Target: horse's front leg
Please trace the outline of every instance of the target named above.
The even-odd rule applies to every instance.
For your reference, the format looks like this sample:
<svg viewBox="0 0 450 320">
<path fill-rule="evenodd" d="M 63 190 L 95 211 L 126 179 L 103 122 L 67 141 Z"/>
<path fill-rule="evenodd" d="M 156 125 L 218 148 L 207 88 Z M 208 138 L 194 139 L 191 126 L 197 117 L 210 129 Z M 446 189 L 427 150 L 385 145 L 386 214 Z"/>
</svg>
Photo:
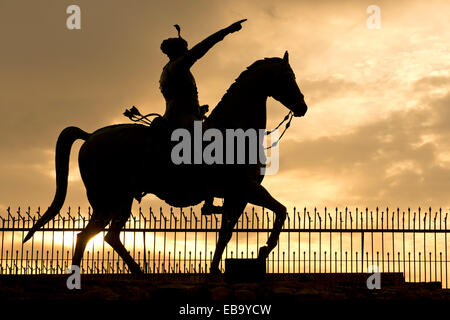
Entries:
<svg viewBox="0 0 450 320">
<path fill-rule="evenodd" d="M 253 182 L 248 186 L 246 196 L 247 194 L 249 203 L 266 208 L 274 212 L 276 217 L 274 222 L 273 229 L 268 238 L 267 245 L 260 248 L 258 255 L 258 259 L 264 260 L 268 257 L 270 252 L 275 248 L 278 242 L 280 233 L 287 215 L 287 208 L 271 196 L 269 192 L 261 185 L 255 182 Z"/>
<path fill-rule="evenodd" d="M 233 229 L 237 222 L 245 207 L 247 203 L 241 200 L 237 200 L 232 198 L 225 198 L 223 208 L 223 212 L 221 224 L 221 230 L 219 231 L 219 235 L 218 240 L 210 268 L 210 272 L 215 274 L 220 273 L 219 266 L 220 261 L 224 251 L 226 247 L 232 236 Z"/>
</svg>

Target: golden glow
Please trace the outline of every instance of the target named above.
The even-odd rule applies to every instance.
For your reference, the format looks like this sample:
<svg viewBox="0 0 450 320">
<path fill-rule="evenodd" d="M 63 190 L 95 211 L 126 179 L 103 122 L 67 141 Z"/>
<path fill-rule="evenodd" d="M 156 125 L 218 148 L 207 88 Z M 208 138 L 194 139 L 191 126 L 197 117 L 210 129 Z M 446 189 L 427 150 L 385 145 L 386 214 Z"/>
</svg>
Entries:
<svg viewBox="0 0 450 320">
<path fill-rule="evenodd" d="M 450 72 L 450 32 L 447 13 L 450 8 L 448 1 L 378 1 L 381 11 L 381 30 L 371 30 L 366 27 L 366 3 L 359 1 L 344 4 L 334 1 L 278 1 L 276 7 L 271 0 L 255 2 L 230 1 L 226 3 L 214 1 L 199 10 L 200 3 L 179 2 L 175 4 L 144 2 L 129 7 L 121 1 L 108 1 L 111 10 L 105 11 L 95 2 L 80 3 L 82 17 L 89 17 L 89 23 L 82 19 L 82 31 L 67 31 L 64 22 L 65 10 L 61 5 L 49 2 L 44 11 L 39 4 L 28 4 L 29 10 L 25 12 L 13 1 L 4 5 L 1 16 L 3 27 L 0 31 L 4 44 L 1 84 L 5 109 L 1 121 L 0 134 L 7 139 L 0 146 L 3 156 L 0 160 L 0 208 L 11 206 L 47 206 L 54 193 L 54 146 L 59 132 L 66 126 L 75 125 L 90 131 L 112 123 L 127 122 L 121 115 L 125 108 L 136 104 L 142 112 L 164 112 L 164 102 L 158 88 L 160 72 L 166 60 L 159 50 L 161 40 L 174 35 L 173 20 L 182 25 L 182 33 L 191 46 L 209 34 L 242 17 L 249 18 L 242 30 L 228 37 L 192 68 L 197 80 L 200 101 L 213 107 L 240 72 L 257 59 L 268 56 L 280 56 L 289 49 L 291 64 L 310 109 L 304 118 L 295 119 L 281 144 L 280 173 L 265 178 L 264 184 L 274 196 L 290 208 L 307 204 L 321 206 L 328 204 L 371 206 L 386 204 L 415 207 L 431 200 L 436 207 L 450 205 L 442 183 L 432 183 L 450 176 L 447 151 L 450 147 L 447 137 Z M 72 151 L 68 195 L 64 206 L 88 206 L 77 166 L 78 143 Z M 285 108 L 270 98 L 269 103 L 268 128 L 274 127 L 286 113 Z M 153 199 L 146 202 L 158 206 L 162 203 Z M 128 23 L 130 15 L 136 23 Z"/>
</svg>

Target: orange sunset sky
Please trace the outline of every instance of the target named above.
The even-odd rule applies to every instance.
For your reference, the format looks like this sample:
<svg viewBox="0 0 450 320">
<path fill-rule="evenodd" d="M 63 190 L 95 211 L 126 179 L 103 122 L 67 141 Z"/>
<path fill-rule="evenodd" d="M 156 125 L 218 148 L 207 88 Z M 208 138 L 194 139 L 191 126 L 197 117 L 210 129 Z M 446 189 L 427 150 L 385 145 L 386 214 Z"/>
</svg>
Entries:
<svg viewBox="0 0 450 320">
<path fill-rule="evenodd" d="M 163 39 L 176 36 L 173 24 L 180 24 L 183 38 L 192 46 L 210 34 L 242 18 L 248 18 L 242 30 L 227 37 L 194 66 L 192 70 L 197 82 L 200 103 L 214 106 L 239 74 L 254 61 L 265 57 L 282 56 L 286 49 L 290 54 L 290 62 L 309 108 L 305 118 L 295 118 L 280 147 L 280 170 L 277 175 L 266 177 L 263 183 L 272 194 L 289 208 L 308 206 L 408 207 L 427 206 L 448 208 L 450 204 L 450 91 L 450 29 L 448 25 L 449 1 L 330 1 L 147 1 L 141 0 L 49 1 L 0 0 L 0 155 L 0 211 L 3 216 L 7 206 L 48 207 L 55 192 L 54 151 L 57 137 L 63 128 L 73 125 L 90 132 L 104 126 L 128 121 L 122 114 L 125 108 L 136 104 L 142 112 L 164 112 L 164 100 L 158 88 L 161 70 L 167 60 L 158 47 Z M 77 157 L 81 142 L 77 141 L 72 150 L 69 188 L 64 208 L 70 205 L 87 207 L 88 203 L 78 170 Z M 76 3 L 81 9 L 81 30 L 67 30 L 66 7 Z M 268 128 L 273 128 L 288 112 L 280 103 L 269 100 Z M 381 10 L 381 29 L 367 29 L 367 6 L 377 4 Z M 160 206 L 162 202 L 148 195 L 142 205 Z"/>
</svg>

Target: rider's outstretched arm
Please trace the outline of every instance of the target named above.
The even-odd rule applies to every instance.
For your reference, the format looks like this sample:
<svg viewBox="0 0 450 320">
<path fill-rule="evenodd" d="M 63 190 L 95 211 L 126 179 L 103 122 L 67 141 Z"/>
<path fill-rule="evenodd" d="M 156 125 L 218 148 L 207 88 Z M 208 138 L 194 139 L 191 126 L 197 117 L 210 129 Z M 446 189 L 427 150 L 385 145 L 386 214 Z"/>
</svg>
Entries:
<svg viewBox="0 0 450 320">
<path fill-rule="evenodd" d="M 241 24 L 247 19 L 245 19 L 238 21 L 227 27 L 211 35 L 196 45 L 187 52 L 184 58 L 186 65 L 190 67 L 199 59 L 205 55 L 214 45 L 223 40 L 225 36 L 229 34 L 240 30 L 242 28 Z"/>
</svg>

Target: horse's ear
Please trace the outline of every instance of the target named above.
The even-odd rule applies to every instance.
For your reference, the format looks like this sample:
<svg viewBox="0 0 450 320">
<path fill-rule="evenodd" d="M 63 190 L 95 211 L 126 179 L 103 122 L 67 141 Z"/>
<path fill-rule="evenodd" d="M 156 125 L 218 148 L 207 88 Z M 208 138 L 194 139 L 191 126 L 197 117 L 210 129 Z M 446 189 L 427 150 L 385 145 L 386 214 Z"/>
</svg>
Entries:
<svg viewBox="0 0 450 320">
<path fill-rule="evenodd" d="M 283 58 L 283 59 L 285 62 L 289 62 L 289 56 L 288 51 L 285 51 Z"/>
</svg>

